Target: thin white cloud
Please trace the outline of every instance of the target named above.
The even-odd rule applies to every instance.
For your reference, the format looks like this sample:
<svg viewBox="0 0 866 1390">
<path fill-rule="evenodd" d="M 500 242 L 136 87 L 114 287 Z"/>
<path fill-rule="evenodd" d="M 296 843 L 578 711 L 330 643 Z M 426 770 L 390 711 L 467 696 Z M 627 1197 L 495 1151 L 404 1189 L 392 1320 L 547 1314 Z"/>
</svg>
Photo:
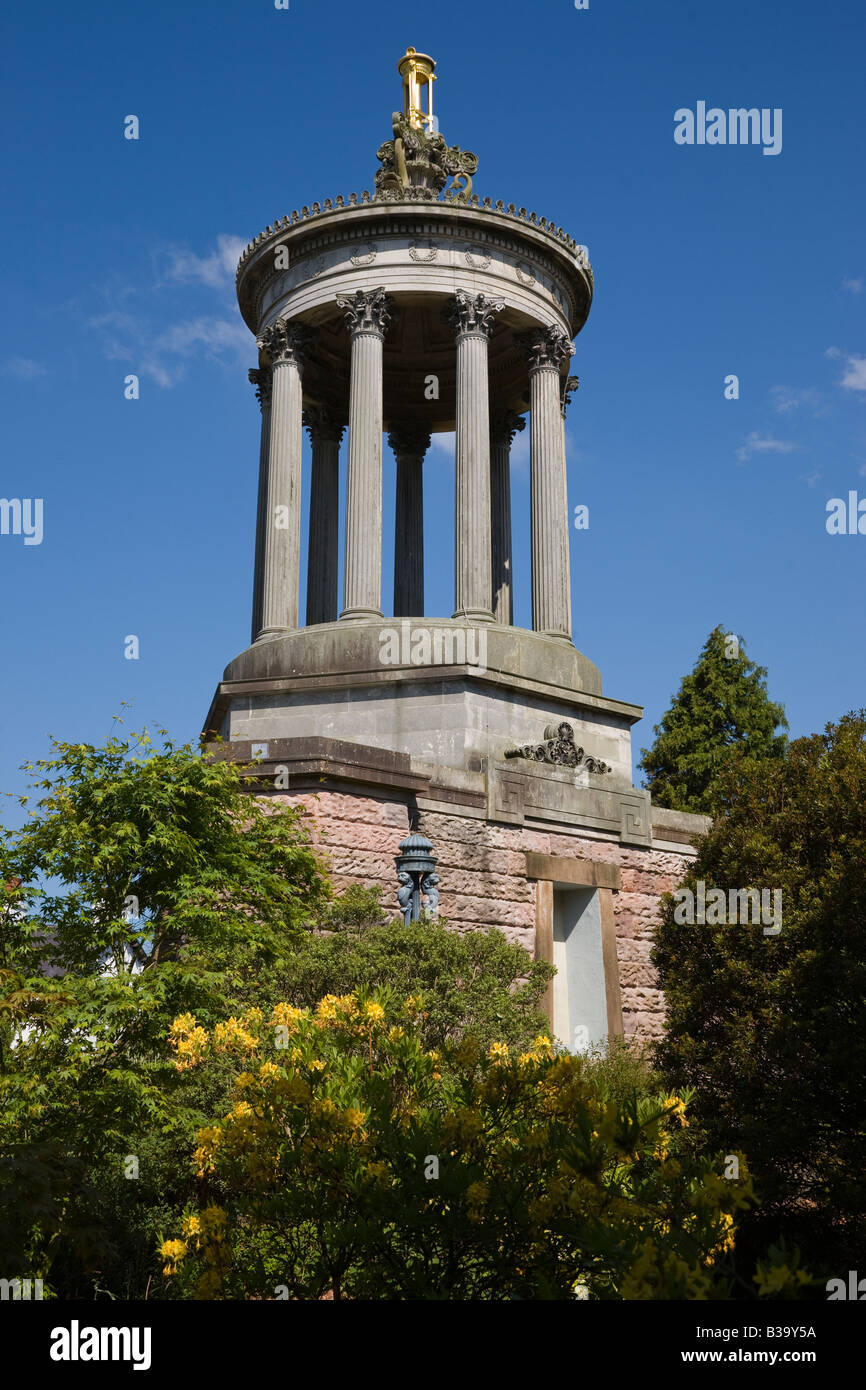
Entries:
<svg viewBox="0 0 866 1390">
<path fill-rule="evenodd" d="M 849 277 L 845 276 L 842 281 L 842 289 L 852 294 L 857 294 L 861 293 L 864 287 L 864 279 L 861 277 Z"/>
<path fill-rule="evenodd" d="M 845 389 L 856 391 L 866 391 L 866 357 L 851 355 L 846 357 L 846 367 L 840 385 Z"/>
<path fill-rule="evenodd" d="M 738 448 L 736 457 L 739 463 L 744 463 L 755 453 L 769 453 L 788 454 L 794 452 L 799 446 L 789 441 L 783 441 L 767 435 L 762 435 L 756 431 L 751 431 L 743 445 Z"/>
<path fill-rule="evenodd" d="M 44 365 L 32 359 L 21 357 L 12 357 L 5 360 L 0 367 L 3 374 L 14 377 L 20 380 L 32 380 L 47 374 L 48 370 Z"/>
<path fill-rule="evenodd" d="M 453 432 L 436 432 L 431 435 L 431 450 L 445 454 L 452 458 L 455 456 L 456 442 L 456 434 Z"/>
<path fill-rule="evenodd" d="M 167 252 L 168 264 L 162 271 L 164 280 L 173 281 L 199 282 L 215 289 L 221 289 L 233 284 L 238 261 L 248 241 L 232 234 L 219 234 L 216 249 L 206 256 L 199 256 L 185 248 L 170 247 Z"/>
<path fill-rule="evenodd" d="M 118 311 L 113 311 L 89 320 L 89 326 L 101 333 L 103 350 L 109 359 L 125 361 L 131 371 L 155 381 L 160 387 L 169 388 L 185 378 L 188 361 L 202 356 L 211 361 L 247 364 L 252 347 L 251 335 L 241 320 L 205 316 L 179 321 L 156 333 L 146 321 Z"/>
<path fill-rule="evenodd" d="M 771 396 L 775 409 L 780 413 L 788 413 L 804 405 L 817 406 L 821 398 L 819 392 L 813 388 L 805 388 L 799 391 L 787 386 L 776 386 L 771 389 Z"/>
</svg>

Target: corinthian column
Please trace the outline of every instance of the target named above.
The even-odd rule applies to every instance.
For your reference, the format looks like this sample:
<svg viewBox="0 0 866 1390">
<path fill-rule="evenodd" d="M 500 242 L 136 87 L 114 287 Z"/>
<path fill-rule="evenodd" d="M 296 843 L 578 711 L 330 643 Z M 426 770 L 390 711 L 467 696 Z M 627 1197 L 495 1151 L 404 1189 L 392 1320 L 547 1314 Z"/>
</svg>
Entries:
<svg viewBox="0 0 866 1390">
<path fill-rule="evenodd" d="M 531 505 L 533 629 L 551 636 L 571 639 L 568 511 L 563 421 L 560 391 L 560 370 L 574 352 L 573 343 L 555 327 L 539 328 L 517 336 L 515 340 L 529 364 L 531 415 Z"/>
<path fill-rule="evenodd" d="M 269 441 L 266 522 L 264 530 L 262 615 L 260 637 L 267 638 L 298 627 L 300 542 L 302 416 L 301 362 L 311 337 L 310 331 L 300 324 L 279 319 L 262 333 L 257 345 L 270 359 L 272 370 L 272 393 Z"/>
<path fill-rule="evenodd" d="M 308 626 L 337 620 L 337 599 L 339 483 L 339 449 L 345 427 L 330 408 L 320 405 L 313 405 L 303 412 L 303 422 L 310 435 L 312 450 L 306 621 Z"/>
<path fill-rule="evenodd" d="M 383 390 L 383 342 L 392 314 L 392 302 L 382 286 L 370 292 L 356 291 L 353 296 L 338 296 L 336 305 L 346 310 L 345 318 L 351 334 L 351 376 L 349 414 L 344 605 L 340 619 L 381 617 L 382 470 Z"/>
<path fill-rule="evenodd" d="M 249 380 L 256 388 L 256 397 L 260 404 L 262 420 L 261 429 L 256 526 L 251 641 L 256 641 L 262 626 L 262 608 L 264 573 L 264 558 L 267 505 L 267 498 L 272 374 L 269 366 L 248 371 Z"/>
<path fill-rule="evenodd" d="M 423 461 L 430 444 L 430 433 L 418 424 L 409 422 L 396 426 L 389 434 L 388 439 L 396 459 L 395 545 L 394 554 L 394 617 L 422 616 L 424 612 L 424 546 L 423 523 Z"/>
<path fill-rule="evenodd" d="M 512 411 L 500 411 L 491 418 L 491 519 L 492 545 L 492 597 L 495 622 L 511 626 L 513 621 L 513 593 L 510 470 L 510 452 L 515 433 L 526 428 L 523 417 Z"/>
<path fill-rule="evenodd" d="M 492 621 L 491 594 L 490 434 L 489 427 L 488 341 L 495 314 L 504 307 L 503 301 L 459 290 L 444 310 L 444 315 L 455 331 L 457 347 L 455 586 L 455 618 L 466 618 L 475 621 Z"/>
</svg>

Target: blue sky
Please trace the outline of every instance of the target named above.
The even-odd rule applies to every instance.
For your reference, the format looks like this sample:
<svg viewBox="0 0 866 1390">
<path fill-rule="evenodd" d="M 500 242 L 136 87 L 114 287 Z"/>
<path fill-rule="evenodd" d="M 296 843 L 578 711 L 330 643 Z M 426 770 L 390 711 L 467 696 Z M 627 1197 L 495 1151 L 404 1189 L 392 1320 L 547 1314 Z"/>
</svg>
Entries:
<svg viewBox="0 0 866 1390">
<path fill-rule="evenodd" d="M 862 75 L 866 14 L 855 0 L 835 4 L 594 0 L 581 12 L 568 0 L 528 3 L 327 5 L 301 0 L 278 12 L 270 0 L 128 6 L 47 2 L 8 14 L 4 32 L 3 319 L 0 373 L 3 442 L 0 497 L 44 499 L 43 543 L 0 535 L 4 646 L 0 671 L 0 792 L 21 790 L 20 762 L 47 752 L 47 738 L 102 741 L 125 701 L 127 727 L 162 722 L 177 740 L 196 737 L 223 667 L 248 641 L 260 413 L 246 375 L 257 354 L 233 300 L 236 254 L 264 225 L 312 200 L 370 188 L 400 90 L 395 61 L 410 43 L 438 59 L 437 111 L 445 137 L 480 156 L 474 191 L 536 209 L 590 248 L 597 296 L 572 363 L 582 382 L 568 420 L 570 501 L 590 506 L 590 530 L 571 533 L 575 642 L 602 669 L 605 693 L 646 706 L 634 738 L 636 757 L 716 622 L 742 634 L 799 736 L 864 703 L 863 583 L 866 536 L 828 536 L 827 499 L 866 491 L 866 249 L 862 163 Z M 770 158 L 755 146 L 677 146 L 673 112 L 697 105 L 783 109 L 783 151 Z M 452 612 L 453 459 L 436 448 L 426 462 L 425 505 L 442 538 L 428 558 L 427 612 Z M 517 443 L 513 480 L 517 621 L 529 624 L 527 436 Z M 384 576 L 392 570 L 393 462 L 386 456 Z M 125 401 L 122 382 L 130 371 L 141 375 L 141 399 Z M 123 139 L 124 116 L 140 117 L 140 141 Z M 126 635 L 140 637 L 140 660 L 123 658 Z M 724 399 L 724 378 L 738 375 L 740 399 Z"/>
</svg>

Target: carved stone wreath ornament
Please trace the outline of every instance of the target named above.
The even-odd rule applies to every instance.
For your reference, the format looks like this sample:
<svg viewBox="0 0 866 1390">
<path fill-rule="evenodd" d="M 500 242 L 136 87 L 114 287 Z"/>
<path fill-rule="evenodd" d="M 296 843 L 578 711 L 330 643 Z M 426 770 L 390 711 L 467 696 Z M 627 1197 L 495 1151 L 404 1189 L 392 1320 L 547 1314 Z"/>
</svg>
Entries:
<svg viewBox="0 0 866 1390">
<path fill-rule="evenodd" d="M 544 732 L 545 742 L 538 744 L 528 744 L 505 750 L 505 758 L 524 758 L 532 761 L 570 768 L 584 767 L 587 772 L 602 774 L 610 772 L 610 766 L 600 759 L 585 754 L 583 748 L 575 745 L 573 726 L 566 722 L 557 725 L 548 725 Z"/>
</svg>

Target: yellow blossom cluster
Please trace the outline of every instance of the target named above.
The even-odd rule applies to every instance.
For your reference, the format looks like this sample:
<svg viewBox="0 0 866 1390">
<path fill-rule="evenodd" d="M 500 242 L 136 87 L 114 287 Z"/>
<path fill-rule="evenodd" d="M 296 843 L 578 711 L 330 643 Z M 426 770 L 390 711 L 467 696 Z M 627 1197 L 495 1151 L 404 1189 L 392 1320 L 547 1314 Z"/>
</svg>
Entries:
<svg viewBox="0 0 866 1390">
<path fill-rule="evenodd" d="M 262 1019 L 261 1010 L 251 1010 L 240 1020 L 232 1016 L 227 1021 L 216 1025 L 213 1034 L 213 1043 L 215 1051 L 245 1054 L 249 1054 L 258 1050 L 259 1040 L 250 1029 L 260 1026 Z"/>
<path fill-rule="evenodd" d="M 163 1268 L 163 1273 L 168 1277 L 176 1274 L 180 1265 L 188 1253 L 188 1247 L 185 1241 L 175 1239 L 163 1241 L 160 1251 L 162 1257 L 166 1262 Z"/>
<path fill-rule="evenodd" d="M 325 996 L 318 1002 L 315 1013 L 315 1020 L 321 1026 L 325 1026 L 348 1022 L 354 1022 L 358 1016 L 358 1003 L 354 992 L 341 996 L 330 994 Z"/>
<path fill-rule="evenodd" d="M 667 1116 L 669 1119 L 678 1118 L 680 1122 L 681 1127 L 688 1127 L 689 1123 L 685 1116 L 686 1106 L 686 1102 L 681 1098 L 674 1095 L 663 1097 L 662 1103 L 667 1107 Z"/>
<path fill-rule="evenodd" d="M 206 1057 L 209 1041 L 209 1033 L 198 1024 L 194 1015 L 187 1013 L 176 1018 L 172 1024 L 169 1034 L 169 1043 L 175 1050 L 177 1055 L 175 1066 L 178 1071 L 187 1070 L 199 1064 Z"/>
</svg>

